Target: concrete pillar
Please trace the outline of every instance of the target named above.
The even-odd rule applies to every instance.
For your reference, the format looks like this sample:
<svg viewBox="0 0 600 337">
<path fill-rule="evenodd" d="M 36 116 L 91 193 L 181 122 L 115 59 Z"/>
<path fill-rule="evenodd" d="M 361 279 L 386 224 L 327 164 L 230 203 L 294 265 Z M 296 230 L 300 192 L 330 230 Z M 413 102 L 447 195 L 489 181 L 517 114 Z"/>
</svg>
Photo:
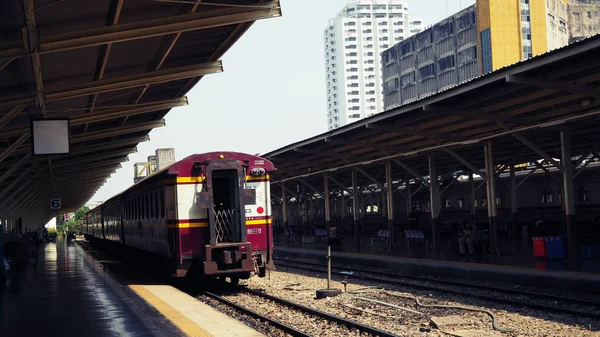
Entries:
<svg viewBox="0 0 600 337">
<path fill-rule="evenodd" d="M 490 238 L 490 249 L 494 254 L 499 255 L 497 225 L 497 214 L 495 198 L 496 196 L 495 184 L 494 163 L 493 156 L 492 141 L 488 140 L 484 147 L 486 178 L 486 184 L 488 207 L 489 228 Z"/>
<path fill-rule="evenodd" d="M 435 157 L 429 155 L 429 164 L 430 186 L 430 209 L 432 220 L 432 230 L 433 248 L 435 253 L 439 253 L 441 245 L 440 238 L 440 223 L 439 219 L 440 205 L 440 196 L 438 178 L 437 174 L 436 169 Z"/>
<path fill-rule="evenodd" d="M 328 178 L 326 174 L 324 177 L 324 207 L 325 217 L 326 229 L 328 233 L 328 237 L 329 236 L 331 224 L 330 207 L 330 195 L 329 193 Z"/>
<path fill-rule="evenodd" d="M 354 231 L 355 243 L 356 251 L 360 251 L 360 220 L 359 209 L 361 202 L 359 199 L 359 196 L 357 182 L 357 171 L 352 171 L 351 175 L 352 181 L 353 203 L 353 209 Z"/>
<path fill-rule="evenodd" d="M 565 219 L 569 257 L 569 265 L 571 269 L 575 269 L 579 263 L 578 236 L 575 218 L 575 204 L 573 180 L 571 156 L 571 143 L 569 130 L 565 130 L 561 131 L 561 163 L 564 168 L 563 177 L 563 186 L 564 192 L 563 197 L 563 201 L 565 213 Z"/>
<path fill-rule="evenodd" d="M 517 188 L 515 172 L 515 165 L 510 165 L 510 182 L 511 198 L 510 196 L 511 204 L 512 231 L 513 235 L 517 235 L 518 230 L 519 232 L 517 213 Z"/>
<path fill-rule="evenodd" d="M 476 198 L 475 193 L 475 185 L 473 176 L 473 172 L 470 172 L 469 176 L 470 196 L 470 206 L 469 206 L 471 217 L 471 221 L 475 221 L 476 217 L 476 211 L 475 202 Z"/>
<path fill-rule="evenodd" d="M 283 202 L 282 203 L 282 216 L 283 226 L 286 231 L 289 227 L 288 222 L 287 203 L 287 195 L 284 183 L 281 183 L 282 195 Z"/>
<path fill-rule="evenodd" d="M 388 228 L 390 235 L 390 246 L 393 248 L 395 245 L 394 217 L 393 206 L 393 192 L 392 169 L 392 162 L 387 162 L 385 167 L 386 173 L 386 183 L 387 187 L 386 192 L 386 198 L 387 204 L 386 204 L 388 223 Z"/>
</svg>

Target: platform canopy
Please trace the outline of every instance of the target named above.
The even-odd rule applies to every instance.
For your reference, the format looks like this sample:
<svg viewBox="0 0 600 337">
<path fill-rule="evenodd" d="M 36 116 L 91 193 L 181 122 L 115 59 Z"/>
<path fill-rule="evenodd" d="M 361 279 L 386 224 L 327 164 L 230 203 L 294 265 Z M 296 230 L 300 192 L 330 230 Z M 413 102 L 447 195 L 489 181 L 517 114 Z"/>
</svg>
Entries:
<svg viewBox="0 0 600 337">
<path fill-rule="evenodd" d="M 160 0 L 6 0 L 0 2 L 0 142 L 0 216 L 4 219 L 16 219 L 22 216 L 40 224 L 54 215 L 78 209 L 91 197 L 136 149 L 137 144 L 148 140 L 148 133 L 154 128 L 165 126 L 164 116 L 173 108 L 189 104 L 185 94 L 203 77 L 223 70 L 220 58 L 248 29 L 254 21 L 281 16 L 279 1 L 240 0 L 210 0 L 204 1 Z M 31 143 L 31 119 L 69 118 L 70 154 L 33 155 Z M 52 209 L 51 200 L 61 209 Z M 60 126 L 56 126 L 56 133 L 60 134 Z"/>
<path fill-rule="evenodd" d="M 277 184 L 302 180 L 312 186 L 322 186 L 325 174 L 347 187 L 352 185 L 350 171 L 359 170 L 359 184 L 382 185 L 386 180 L 385 163 L 392 161 L 394 181 L 404 181 L 407 177 L 425 182 L 429 174 L 428 157 L 435 156 L 438 174 L 463 171 L 479 173 L 484 169 L 484 145 L 489 140 L 493 141 L 495 164 L 499 166 L 542 160 L 560 166 L 561 150 L 561 130 L 569 130 L 571 139 L 573 156 L 587 156 L 598 150 L 600 143 L 600 36 L 597 35 L 554 51 L 514 64 L 428 97 L 400 106 L 329 132 L 286 146 L 263 155 L 274 163 L 278 171 L 272 175 L 272 182 Z M 273 192 L 278 193 L 281 189 L 275 188 Z"/>
</svg>

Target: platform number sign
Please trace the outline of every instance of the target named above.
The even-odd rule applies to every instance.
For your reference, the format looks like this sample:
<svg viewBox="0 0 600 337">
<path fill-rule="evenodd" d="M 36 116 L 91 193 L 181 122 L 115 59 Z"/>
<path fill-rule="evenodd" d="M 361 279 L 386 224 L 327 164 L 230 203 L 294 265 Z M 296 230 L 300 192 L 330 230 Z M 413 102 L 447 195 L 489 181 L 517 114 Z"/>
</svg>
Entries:
<svg viewBox="0 0 600 337">
<path fill-rule="evenodd" d="M 61 209 L 61 199 L 59 198 L 55 198 L 51 199 L 51 208 L 52 210 L 56 210 Z"/>
</svg>

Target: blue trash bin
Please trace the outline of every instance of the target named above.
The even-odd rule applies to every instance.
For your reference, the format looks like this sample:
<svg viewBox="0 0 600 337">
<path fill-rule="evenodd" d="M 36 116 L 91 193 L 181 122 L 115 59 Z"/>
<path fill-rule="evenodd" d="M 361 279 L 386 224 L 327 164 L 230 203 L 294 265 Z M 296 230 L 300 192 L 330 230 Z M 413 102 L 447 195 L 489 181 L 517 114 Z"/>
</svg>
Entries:
<svg viewBox="0 0 600 337">
<path fill-rule="evenodd" d="M 546 244 L 547 258 L 550 259 L 566 259 L 567 255 L 565 241 L 564 237 L 545 237 Z"/>
</svg>

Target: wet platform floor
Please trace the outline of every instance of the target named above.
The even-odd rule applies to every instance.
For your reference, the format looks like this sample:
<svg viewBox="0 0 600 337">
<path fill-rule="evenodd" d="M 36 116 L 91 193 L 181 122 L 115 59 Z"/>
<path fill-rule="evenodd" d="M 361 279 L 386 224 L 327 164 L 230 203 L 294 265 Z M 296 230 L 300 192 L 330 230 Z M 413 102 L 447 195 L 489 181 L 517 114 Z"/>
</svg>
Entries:
<svg viewBox="0 0 600 337">
<path fill-rule="evenodd" d="M 21 268 L 10 273 L 9 279 L 0 291 L 0 336 L 178 336 L 182 335 L 177 328 L 172 327 L 166 319 L 139 300 L 119 293 L 118 288 L 109 283 L 116 281 L 104 276 L 103 271 L 88 253 L 76 244 L 59 239 L 56 243 L 41 244 L 37 263 L 32 259 Z"/>
</svg>

